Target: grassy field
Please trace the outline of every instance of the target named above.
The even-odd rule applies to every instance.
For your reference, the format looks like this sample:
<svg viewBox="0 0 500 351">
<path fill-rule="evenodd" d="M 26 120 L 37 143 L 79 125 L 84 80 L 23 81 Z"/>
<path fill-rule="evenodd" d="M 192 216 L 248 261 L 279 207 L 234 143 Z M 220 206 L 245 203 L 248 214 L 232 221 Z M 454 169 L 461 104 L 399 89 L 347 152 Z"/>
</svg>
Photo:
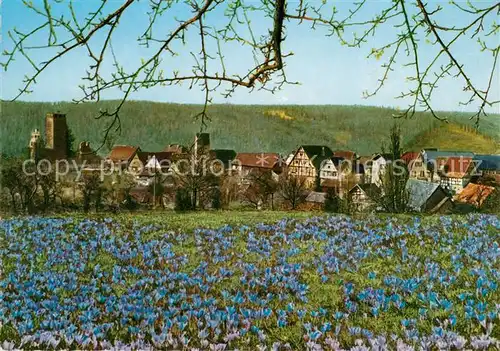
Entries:
<svg viewBox="0 0 500 351">
<path fill-rule="evenodd" d="M 396 111 L 386 108 L 359 106 L 343 106 L 329 105 L 319 106 L 293 105 L 275 106 L 245 105 L 214 105 L 209 108 L 210 120 L 207 131 L 211 133 L 211 140 L 214 148 L 231 148 L 241 152 L 276 152 L 289 153 L 301 144 L 312 143 L 327 145 L 335 149 L 351 149 L 365 155 L 379 151 L 387 136 L 389 127 L 394 123 L 393 115 Z M 108 121 L 94 119 L 100 109 L 113 108 L 115 101 L 105 101 L 100 103 L 77 105 L 69 103 L 2 102 L 2 115 L 0 133 L 0 152 L 7 154 L 21 154 L 27 146 L 32 128 L 44 129 L 44 117 L 47 112 L 59 111 L 67 114 L 69 126 L 75 134 L 77 142 L 87 140 L 94 146 L 99 145 L 102 140 L 102 130 Z M 139 145 L 144 151 L 161 151 L 169 143 L 190 143 L 200 128 L 200 122 L 192 118 L 202 107 L 195 105 L 185 105 L 139 101 L 126 102 L 121 114 L 122 132 L 112 140 L 117 144 Z M 413 119 L 401 120 L 404 143 L 415 144 L 414 137 L 419 137 L 419 143 L 433 144 L 435 133 L 424 134 L 439 127 L 441 123 L 427 114 L 417 114 Z M 490 138 L 482 138 L 478 150 L 474 150 L 476 142 L 468 143 L 469 150 L 483 152 L 489 149 L 495 151 L 499 139 L 500 115 L 490 115 L 481 119 L 480 132 Z M 472 125 L 468 114 L 444 112 L 440 116 L 447 117 L 455 125 Z M 440 138 L 447 141 L 449 148 L 459 148 L 464 144 L 446 129 L 440 131 Z"/>
<path fill-rule="evenodd" d="M 136 222 L 142 224 L 148 224 L 153 223 L 164 226 L 165 229 L 181 232 L 190 232 L 197 228 L 202 228 L 215 229 L 227 225 L 235 226 L 248 225 L 254 225 L 260 223 L 272 223 L 284 218 L 299 219 L 306 219 L 316 214 L 302 211 L 200 211 L 183 213 L 179 212 L 158 210 L 158 211 L 137 212 L 133 214 L 122 214 L 116 215 L 89 213 L 81 213 L 71 216 L 78 220 L 90 219 L 97 220 L 101 220 L 105 218 L 111 218 L 116 221 L 123 222 Z M 319 215 L 323 214 L 319 211 Z"/>
<path fill-rule="evenodd" d="M 31 347 L 102 348 L 117 347 L 148 348 L 256 349 L 264 346 L 282 349 L 333 349 L 364 345 L 394 348 L 427 344 L 430 349 L 444 348 L 493 349 L 500 346 L 499 263 L 500 219 L 495 216 L 476 215 L 459 217 L 369 216 L 362 218 L 323 215 L 319 217 L 297 212 L 207 212 L 181 215 L 172 213 L 131 216 L 54 218 L 12 218 L 0 222 L 0 342 Z"/>
</svg>

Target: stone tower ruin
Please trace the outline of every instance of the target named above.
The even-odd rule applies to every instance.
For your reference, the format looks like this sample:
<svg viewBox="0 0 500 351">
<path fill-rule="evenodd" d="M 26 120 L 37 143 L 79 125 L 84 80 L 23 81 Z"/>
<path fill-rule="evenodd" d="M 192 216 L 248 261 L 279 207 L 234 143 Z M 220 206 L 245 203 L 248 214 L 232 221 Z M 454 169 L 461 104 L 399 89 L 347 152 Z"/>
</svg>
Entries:
<svg viewBox="0 0 500 351">
<path fill-rule="evenodd" d="M 68 147 L 68 128 L 66 120 L 66 115 L 59 113 L 47 113 L 45 121 L 45 136 L 46 146 L 45 150 L 48 157 L 52 159 L 64 159 L 68 157 L 67 153 Z"/>
<path fill-rule="evenodd" d="M 40 130 L 36 129 L 31 133 L 30 143 L 29 141 L 30 158 L 34 160 L 37 160 L 40 156 L 40 135 L 41 137 Z"/>
</svg>

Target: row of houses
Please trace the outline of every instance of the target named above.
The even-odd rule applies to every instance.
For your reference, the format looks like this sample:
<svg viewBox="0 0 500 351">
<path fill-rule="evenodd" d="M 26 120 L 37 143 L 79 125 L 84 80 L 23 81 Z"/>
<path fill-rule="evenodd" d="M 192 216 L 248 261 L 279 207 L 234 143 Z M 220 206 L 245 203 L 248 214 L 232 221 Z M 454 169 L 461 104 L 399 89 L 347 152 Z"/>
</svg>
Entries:
<svg viewBox="0 0 500 351">
<path fill-rule="evenodd" d="M 140 146 L 120 145 L 114 146 L 105 158 L 121 169 L 126 169 L 135 175 L 140 186 L 147 186 L 151 181 L 151 176 L 158 170 L 168 173 L 179 159 L 185 158 L 186 154 L 202 152 L 218 162 L 224 170 L 238 173 L 241 184 L 248 184 L 253 172 L 269 172 L 276 180 L 282 172 L 305 178 L 307 187 L 313 192 L 322 193 L 321 195 L 311 193 L 309 199 L 320 202 L 324 197 L 325 192 L 331 189 L 341 197 L 350 196 L 360 210 L 370 208 L 383 193 L 382 182 L 389 163 L 400 164 L 407 168 L 409 177 L 407 188 L 412 195 L 410 203 L 415 210 L 434 212 L 441 208 L 446 208 L 444 198 L 459 200 L 478 198 L 477 193 L 486 194 L 491 193 L 492 186 L 485 189 L 477 183 L 483 183 L 486 178 L 493 185 L 500 183 L 500 155 L 491 155 L 477 154 L 466 151 L 447 151 L 430 148 L 403 153 L 398 161 L 391 154 L 375 153 L 371 155 L 359 155 L 351 150 L 333 150 L 326 145 L 302 145 L 288 155 L 267 152 L 251 153 L 245 152 L 239 153 L 231 149 L 215 149 L 211 147 L 209 133 L 197 133 L 191 146 L 187 147 L 179 144 L 169 144 L 162 150 L 153 152 L 142 150 Z M 40 145 L 41 136 L 38 130 L 33 131 L 29 144 L 31 157 L 51 157 L 55 159 L 66 158 L 68 128 L 66 122 L 66 116 L 58 113 L 46 115 L 45 145 Z M 93 153 L 88 142 L 81 142 L 77 151 L 77 157 L 80 161 L 89 160 L 96 166 L 102 159 Z"/>
<path fill-rule="evenodd" d="M 236 171 L 242 184 L 248 184 L 251 180 L 250 176 L 254 171 L 271 173 L 277 180 L 284 171 L 293 176 L 305 177 L 307 186 L 311 191 L 307 199 L 311 202 L 324 202 L 326 190 L 333 189 L 340 197 L 349 196 L 356 210 L 361 211 L 376 207 L 377 201 L 383 194 L 382 179 L 389 163 L 398 161 L 408 169 L 409 179 L 407 186 L 409 197 L 409 207 L 413 210 L 423 212 L 443 212 L 450 208 L 453 201 L 467 201 L 477 205 L 494 190 L 492 186 L 475 184 L 483 178 L 489 177 L 498 183 L 500 179 L 500 155 L 480 155 L 469 152 L 445 151 L 434 149 L 424 149 L 418 152 L 408 152 L 402 155 L 400 160 L 395 160 L 388 154 L 376 153 L 370 156 L 359 156 L 354 151 L 344 150 L 334 150 L 324 145 L 302 145 L 295 151 L 285 157 L 277 153 L 238 153 L 233 150 L 210 148 L 210 138 L 207 133 L 196 135 L 194 144 L 206 149 L 211 158 L 220 160 L 227 170 Z M 163 160 L 169 160 L 168 165 L 173 164 L 176 158 L 187 152 L 188 148 L 178 145 L 168 145 L 163 152 L 143 152 L 139 147 L 125 146 L 117 146 L 112 149 L 108 157 L 112 161 L 122 164 L 131 170 L 161 168 Z"/>
<path fill-rule="evenodd" d="M 408 205 L 412 210 L 422 212 L 445 212 L 452 206 L 453 202 L 464 202 L 479 207 L 494 190 L 494 185 L 500 184 L 500 155 L 475 154 L 471 152 L 453 151 L 446 151 L 433 148 L 428 148 L 415 152 L 407 152 L 402 155 L 399 160 L 394 160 L 392 155 L 388 154 L 376 153 L 370 156 L 358 156 L 355 152 L 342 150 L 332 151 L 327 146 L 303 145 L 288 158 L 287 166 L 290 173 L 307 177 L 310 185 L 319 184 L 322 191 L 332 186 L 340 188 L 338 192 L 342 196 L 342 189 L 347 190 L 355 209 L 360 211 L 372 208 L 376 208 L 378 200 L 383 194 L 382 182 L 389 163 L 399 164 L 407 169 L 409 178 L 406 188 L 408 195 Z M 312 194 L 310 199 L 322 199 L 316 194 Z M 477 183 L 489 183 L 489 185 Z"/>
</svg>

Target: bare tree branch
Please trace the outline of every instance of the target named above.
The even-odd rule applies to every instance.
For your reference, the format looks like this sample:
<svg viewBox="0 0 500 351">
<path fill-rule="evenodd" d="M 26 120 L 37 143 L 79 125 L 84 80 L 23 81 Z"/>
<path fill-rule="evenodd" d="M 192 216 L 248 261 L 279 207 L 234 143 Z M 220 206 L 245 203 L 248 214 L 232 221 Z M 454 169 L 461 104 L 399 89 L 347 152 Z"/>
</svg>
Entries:
<svg viewBox="0 0 500 351">
<path fill-rule="evenodd" d="M 31 1 L 23 0 L 24 6 L 42 19 L 43 23 L 24 33 L 14 28 L 7 31 L 13 45 L 4 51 L 6 59 L 1 65 L 7 70 L 16 57 L 24 58 L 34 71 L 26 76 L 15 100 L 31 92 L 37 81 L 45 71 L 70 53 L 82 48 L 91 60 L 81 86 L 82 96 L 74 98 L 74 102 L 99 101 L 106 91 L 119 91 L 122 97 L 112 109 L 100 112 L 95 118 L 109 119 L 105 126 L 103 146 L 111 133 L 120 131 L 120 112 L 126 100 L 137 90 L 188 83 L 190 88 L 197 86 L 203 93 L 203 108 L 195 117 L 200 117 L 201 129 L 206 128 L 212 96 L 220 89 L 223 97 L 230 97 L 237 88 L 262 89 L 274 93 L 286 84 L 298 84 L 287 80 L 285 71 L 287 58 L 294 53 L 284 51 L 283 43 L 286 39 L 286 26 L 308 23 L 313 30 L 325 30 L 325 35 L 336 39 L 346 47 L 358 48 L 369 43 L 383 27 L 388 27 L 394 36 L 385 38 L 382 45 L 372 48 L 368 58 L 383 59 L 381 76 L 373 90 L 363 93 L 366 98 L 376 95 L 383 88 L 397 64 L 402 68 L 411 67 L 413 72 L 406 77 L 410 87 L 397 96 L 409 102 L 408 107 L 394 117 L 413 117 L 417 111 L 428 111 L 437 119 L 444 120 L 433 108 L 432 99 L 441 81 L 447 78 L 463 80 L 470 97 L 464 104 L 478 103 L 478 112 L 471 117 L 479 125 L 480 117 L 486 115 L 485 109 L 499 103 L 491 98 L 491 89 L 497 68 L 499 45 L 495 40 L 500 30 L 496 19 L 500 12 L 500 1 L 486 6 L 475 3 L 426 4 L 421 0 L 396 0 L 389 2 L 373 13 L 365 10 L 370 3 L 366 0 L 355 1 L 345 12 L 326 2 L 301 0 L 293 10 L 286 0 L 260 0 L 256 1 L 232 0 L 186 0 L 176 1 L 148 0 L 146 7 L 147 24 L 140 31 L 136 42 L 149 53 L 135 68 L 125 70 L 114 51 L 112 43 L 121 22 L 131 20 L 125 15 L 137 12 L 138 0 L 125 0 L 119 4 L 109 0 L 102 0 L 87 14 L 77 11 L 72 0 L 65 2 L 57 0 L 39 0 L 39 8 Z M 455 52 L 456 43 L 461 39 L 478 41 L 480 53 L 492 53 L 493 62 L 486 89 L 482 90 L 471 78 L 470 73 Z M 237 43 L 250 51 L 241 50 L 241 55 L 248 55 L 250 62 L 243 72 L 231 72 L 231 60 L 226 60 L 226 46 Z M 194 61 L 191 72 L 180 72 L 171 68 L 166 61 L 193 43 L 197 49 L 188 50 Z M 465 26 L 446 21 L 443 11 L 457 11 L 470 21 Z M 176 15 L 181 5 L 192 11 L 186 20 L 177 19 Z M 47 61 L 37 62 L 33 53 L 45 49 L 49 54 Z M 269 28 L 261 28 L 252 23 L 257 18 L 266 18 Z M 197 29 L 198 41 L 186 42 L 193 29 Z M 172 27 L 170 32 L 158 31 L 158 26 L 167 24 Z M 114 71 L 110 73 L 103 68 L 110 60 Z M 215 11 L 224 14 L 223 20 L 215 15 Z M 40 41 L 40 37 L 45 35 L 47 40 Z M 427 46 L 421 44 L 424 39 Z"/>
</svg>

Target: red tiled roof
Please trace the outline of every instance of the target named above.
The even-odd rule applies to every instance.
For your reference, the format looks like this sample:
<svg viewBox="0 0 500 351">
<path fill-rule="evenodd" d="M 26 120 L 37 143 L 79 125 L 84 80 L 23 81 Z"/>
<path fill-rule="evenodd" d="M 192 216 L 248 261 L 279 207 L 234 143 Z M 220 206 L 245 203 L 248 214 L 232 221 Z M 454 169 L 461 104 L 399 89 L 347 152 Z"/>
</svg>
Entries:
<svg viewBox="0 0 500 351">
<path fill-rule="evenodd" d="M 280 156 L 276 153 L 238 153 L 235 159 L 235 163 L 239 163 L 244 167 L 251 167 L 272 169 L 278 161 Z"/>
<path fill-rule="evenodd" d="M 140 148 L 138 147 L 124 145 L 120 145 L 118 146 L 114 146 L 112 150 L 110 152 L 108 156 L 108 158 L 114 162 L 117 162 L 130 161 L 131 159 Z"/>
<path fill-rule="evenodd" d="M 441 171 L 443 176 L 450 178 L 462 178 L 468 174 L 468 171 L 472 163 L 472 157 L 450 157 L 446 159 L 446 160 Z M 440 164 L 440 160 L 438 160 L 438 167 Z"/>
<path fill-rule="evenodd" d="M 456 201 L 467 203 L 476 206 L 481 206 L 487 197 L 495 190 L 494 187 L 480 184 L 469 183 L 455 198 Z"/>
<path fill-rule="evenodd" d="M 405 152 L 401 157 L 402 160 L 408 165 L 413 161 L 418 158 L 419 154 L 419 152 Z"/>
</svg>

